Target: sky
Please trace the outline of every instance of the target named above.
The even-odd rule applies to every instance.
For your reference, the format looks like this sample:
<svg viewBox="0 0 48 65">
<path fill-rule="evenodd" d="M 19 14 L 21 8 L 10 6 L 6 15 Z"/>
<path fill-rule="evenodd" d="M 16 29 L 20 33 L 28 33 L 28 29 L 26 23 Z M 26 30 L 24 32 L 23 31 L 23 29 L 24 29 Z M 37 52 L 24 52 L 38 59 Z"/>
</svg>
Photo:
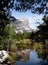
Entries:
<svg viewBox="0 0 48 65">
<path fill-rule="evenodd" d="M 42 17 L 43 19 L 43 15 L 42 14 L 38 15 L 40 14 L 34 14 L 29 11 L 24 12 L 20 12 L 13 10 L 12 12 L 12 16 L 13 16 L 17 19 L 23 18 L 27 18 L 29 21 L 29 25 L 32 29 L 36 30 L 34 29 L 37 29 L 37 26 L 40 25 L 36 22 L 42 23 L 43 22 Z"/>
</svg>

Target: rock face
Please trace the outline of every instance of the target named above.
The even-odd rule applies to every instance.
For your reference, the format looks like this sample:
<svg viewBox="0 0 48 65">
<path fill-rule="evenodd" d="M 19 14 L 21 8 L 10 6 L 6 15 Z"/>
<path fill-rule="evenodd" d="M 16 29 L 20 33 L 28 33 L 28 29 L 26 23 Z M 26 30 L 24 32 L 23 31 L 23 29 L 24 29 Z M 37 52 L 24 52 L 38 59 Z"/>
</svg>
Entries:
<svg viewBox="0 0 48 65">
<path fill-rule="evenodd" d="M 10 23 L 13 25 L 13 26 L 15 30 L 15 32 L 23 32 L 24 31 L 31 32 L 33 30 L 29 27 L 29 23 L 27 18 L 20 18 L 22 19 L 17 19 L 14 21 Z"/>
<path fill-rule="evenodd" d="M 8 51 L 3 50 L 1 51 L 0 52 L 0 63 L 3 63 L 9 56 L 7 52 Z"/>
</svg>

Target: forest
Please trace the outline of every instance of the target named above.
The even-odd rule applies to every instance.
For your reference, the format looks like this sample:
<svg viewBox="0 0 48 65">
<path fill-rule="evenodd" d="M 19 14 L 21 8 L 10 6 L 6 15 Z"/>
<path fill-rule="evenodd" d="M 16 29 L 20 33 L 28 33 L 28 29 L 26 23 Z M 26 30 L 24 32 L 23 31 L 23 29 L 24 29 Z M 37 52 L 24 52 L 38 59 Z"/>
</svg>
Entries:
<svg viewBox="0 0 48 65">
<path fill-rule="evenodd" d="M 0 9 L 0 50 L 4 50 L 3 49 L 7 51 L 8 51 L 9 55 L 10 55 L 9 59 L 12 63 L 13 60 L 13 62 L 17 59 L 19 58 L 16 54 L 16 51 L 26 49 L 34 49 L 38 51 L 39 56 L 43 58 L 44 59 L 48 57 L 48 15 L 47 17 L 48 11 L 47 12 L 48 8 L 46 5 L 46 4 L 48 1 L 48 0 L 42 0 L 44 1 L 39 0 L 35 1 L 36 0 L 22 0 L 24 1 L 20 0 L 0 0 L 0 6 L 1 4 Z M 32 14 L 33 13 L 39 12 L 37 13 L 40 14 L 44 13 L 44 15 L 43 20 L 42 18 L 43 22 L 43 23 L 38 26 L 37 27 L 38 30 L 36 31 L 30 32 L 30 33 L 25 31 L 24 33 L 20 33 L 19 31 L 19 33 L 15 33 L 13 26 L 10 25 L 10 21 L 15 19 L 15 18 L 11 16 L 11 12 L 14 8 L 16 11 L 26 12 L 27 10 L 31 10 Z M 41 3 L 40 7 L 37 7 L 35 8 L 36 5 L 40 4 Z M 44 12 L 45 8 L 47 10 Z M 35 6 L 33 6 L 34 3 Z M 16 57 L 14 56 L 16 55 Z"/>
</svg>

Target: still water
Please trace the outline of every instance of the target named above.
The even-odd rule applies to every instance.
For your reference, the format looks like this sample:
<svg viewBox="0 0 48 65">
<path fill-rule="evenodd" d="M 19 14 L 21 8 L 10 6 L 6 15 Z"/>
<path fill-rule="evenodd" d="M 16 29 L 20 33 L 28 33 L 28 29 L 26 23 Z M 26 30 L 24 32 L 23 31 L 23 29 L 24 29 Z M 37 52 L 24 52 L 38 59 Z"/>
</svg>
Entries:
<svg viewBox="0 0 48 65">
<path fill-rule="evenodd" d="M 41 63 L 40 63 L 42 59 L 38 58 L 37 52 L 34 50 L 30 52 L 30 56 L 29 60 L 25 62 L 17 61 L 16 60 L 16 65 L 41 65 Z"/>
</svg>

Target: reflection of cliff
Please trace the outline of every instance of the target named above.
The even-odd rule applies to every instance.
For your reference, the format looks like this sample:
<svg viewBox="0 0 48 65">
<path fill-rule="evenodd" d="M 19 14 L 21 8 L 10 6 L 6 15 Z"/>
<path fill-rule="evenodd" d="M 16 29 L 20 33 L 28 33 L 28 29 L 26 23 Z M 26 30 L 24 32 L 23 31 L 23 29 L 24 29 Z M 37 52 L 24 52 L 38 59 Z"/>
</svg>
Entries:
<svg viewBox="0 0 48 65">
<path fill-rule="evenodd" d="M 24 18 L 20 18 L 22 19 L 16 19 L 13 23 L 12 21 L 12 25 L 13 25 L 16 32 L 20 32 L 18 31 L 22 32 L 24 31 L 31 32 L 32 30 L 29 26 L 28 19 Z"/>
<path fill-rule="evenodd" d="M 30 50 L 30 49 L 26 50 L 23 50 L 17 53 L 20 58 L 21 56 L 20 61 L 24 61 L 22 62 L 27 61 L 29 60 Z"/>
</svg>

